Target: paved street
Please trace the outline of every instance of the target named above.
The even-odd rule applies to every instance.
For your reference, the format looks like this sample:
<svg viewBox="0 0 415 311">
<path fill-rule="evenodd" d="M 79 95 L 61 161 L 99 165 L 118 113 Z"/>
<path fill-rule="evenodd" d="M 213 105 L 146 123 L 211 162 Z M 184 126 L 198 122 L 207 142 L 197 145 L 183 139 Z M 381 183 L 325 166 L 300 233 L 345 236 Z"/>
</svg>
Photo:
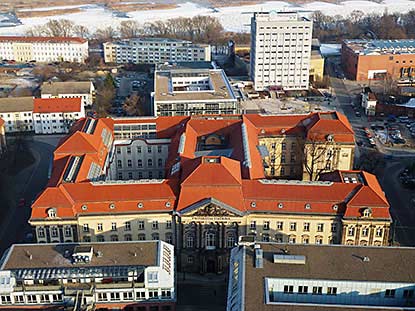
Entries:
<svg viewBox="0 0 415 311">
<path fill-rule="evenodd" d="M 20 241 L 24 241 L 25 235 L 31 231 L 28 221 L 30 214 L 30 205 L 32 200 L 36 197 L 38 193 L 42 191 L 46 184 L 48 179 L 48 171 L 52 158 L 55 147 L 62 136 L 53 135 L 51 136 L 31 136 L 25 137 L 27 147 L 32 154 L 35 160 L 33 164 L 17 174 L 12 180 L 15 186 L 15 192 L 11 195 L 15 197 L 10 200 L 12 203 L 17 202 L 21 198 L 26 199 L 26 206 L 20 208 L 15 206 L 18 204 L 11 204 L 9 212 L 1 221 L 0 240 L 0 254 L 12 244 Z"/>
<path fill-rule="evenodd" d="M 373 149 L 364 147 L 357 147 L 355 157 L 358 163 L 360 155 L 367 152 L 378 152 L 382 157 L 385 156 L 383 160 L 384 166 L 376 168 L 376 174 L 388 199 L 391 206 L 390 210 L 394 223 L 394 228 L 392 233 L 395 242 L 407 246 L 415 246 L 415 192 L 401 186 L 398 176 L 408 163 L 415 160 L 415 155 L 414 150 L 405 150 L 394 148 L 386 148 L 377 141 L 377 149 Z M 356 139 L 362 141 L 366 138 L 362 130 L 363 127 L 370 127 L 370 123 L 361 110 L 361 116 L 357 117 L 353 108 L 352 103 L 362 88 L 354 81 L 350 81 L 341 79 L 335 77 L 334 72 L 333 65 L 328 64 L 328 70 L 331 75 L 330 82 L 333 89 L 333 95 L 336 96 L 336 103 L 337 110 L 344 113 L 349 120 L 356 134 Z M 341 73 L 341 69 L 337 66 L 336 71 Z"/>
</svg>

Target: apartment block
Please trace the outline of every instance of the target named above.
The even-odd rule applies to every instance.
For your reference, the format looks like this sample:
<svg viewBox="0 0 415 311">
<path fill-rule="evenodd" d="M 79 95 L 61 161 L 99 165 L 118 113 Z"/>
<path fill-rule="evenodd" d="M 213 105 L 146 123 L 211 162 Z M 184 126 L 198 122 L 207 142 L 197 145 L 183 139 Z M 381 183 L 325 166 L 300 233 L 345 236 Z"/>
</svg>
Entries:
<svg viewBox="0 0 415 311">
<path fill-rule="evenodd" d="M 0 36 L 0 58 L 2 59 L 13 60 L 17 62 L 28 62 L 32 61 L 41 62 L 61 62 L 66 61 L 83 63 L 89 57 L 88 46 L 88 42 L 86 39 L 74 37 L 26 37 Z"/>
<path fill-rule="evenodd" d="M 251 19 L 251 29 L 250 74 L 251 78 L 254 82 L 255 89 L 259 91 L 264 90 L 270 87 L 281 87 L 285 90 L 301 90 L 308 89 L 309 85 L 310 60 L 312 40 L 312 21 L 302 16 L 297 12 L 256 12 Z"/>
<path fill-rule="evenodd" d="M 80 97 L 84 106 L 87 107 L 91 107 L 93 103 L 95 95 L 95 87 L 91 81 L 73 81 L 57 82 L 53 82 L 49 81 L 42 84 L 41 89 L 41 98 L 76 98 Z"/>
<path fill-rule="evenodd" d="M 33 97 L 10 97 L 6 98 L 0 98 L 0 116 L 4 121 L 4 127 L 6 132 L 9 133 L 21 132 L 30 131 L 34 131 L 33 116 Z"/>
<path fill-rule="evenodd" d="M 75 121 L 85 117 L 85 112 L 81 97 L 76 98 L 35 98 L 34 103 L 33 114 L 34 130 L 36 134 L 44 134 L 67 133 Z"/>
<path fill-rule="evenodd" d="M 394 79 L 398 79 L 404 81 L 411 81 L 415 74 L 415 40 L 345 40 L 342 45 L 341 56 L 342 65 L 346 76 L 350 79 L 360 81 L 375 79 L 384 79 L 388 76 Z"/>
<path fill-rule="evenodd" d="M 314 310 L 318 311 L 333 310 L 396 310 L 415 310 L 415 285 L 414 281 L 415 271 L 411 263 L 415 252 L 415 248 L 375 247 L 348 247 L 337 245 L 301 245 L 270 243 L 252 243 L 246 238 L 241 243 L 231 251 L 227 305 L 227 311 L 237 311 L 260 310 L 268 311 L 289 310 L 297 311 L 304 310 Z"/>
<path fill-rule="evenodd" d="M 161 310 L 175 310 L 176 293 L 175 286 L 175 264 L 174 249 L 172 245 L 159 241 L 142 241 L 136 242 L 77 243 L 55 244 L 14 244 L 5 253 L 0 262 L 0 309 L 9 310 L 125 310 L 138 310 L 142 311 Z"/>
<path fill-rule="evenodd" d="M 177 252 L 178 266 L 182 271 L 203 272 L 222 272 L 226 269 L 230 251 L 241 236 L 249 235 L 260 241 L 296 243 L 364 245 L 388 245 L 391 221 L 388 202 L 375 176 L 365 172 L 352 170 L 350 164 L 354 153 L 346 151 L 354 144 L 353 132 L 344 116 L 336 112 L 292 116 L 252 115 L 222 115 L 86 119 L 77 120 L 66 138 L 62 140 L 55 150 L 52 174 L 47 187 L 33 203 L 30 221 L 39 243 L 127 241 L 142 240 L 162 240 L 174 245 Z M 309 143 L 330 155 L 329 159 L 337 159 L 333 152 L 346 161 L 333 161 L 330 167 L 316 166 L 313 179 L 301 180 L 306 159 L 302 153 Z M 300 178 L 296 180 L 288 175 L 270 175 L 268 158 L 281 152 L 290 160 L 290 148 L 296 152 L 295 164 Z M 283 145 L 285 135 L 297 135 L 296 145 Z M 327 133 L 331 135 L 328 142 Z"/>
<path fill-rule="evenodd" d="M 189 41 L 163 38 L 135 38 L 126 40 L 114 42 L 107 42 L 103 44 L 104 52 L 104 59 L 106 63 L 113 63 L 154 64 L 167 62 L 206 61 L 210 61 L 211 57 L 211 50 L 210 45 L 196 45 Z"/>
<path fill-rule="evenodd" d="M 205 69 L 173 68 L 163 69 L 155 71 L 154 86 L 154 91 L 152 94 L 153 108 L 155 116 L 187 116 L 199 114 L 236 114 L 240 112 L 239 104 L 236 92 L 230 83 L 225 73 L 222 69 Z"/>
</svg>

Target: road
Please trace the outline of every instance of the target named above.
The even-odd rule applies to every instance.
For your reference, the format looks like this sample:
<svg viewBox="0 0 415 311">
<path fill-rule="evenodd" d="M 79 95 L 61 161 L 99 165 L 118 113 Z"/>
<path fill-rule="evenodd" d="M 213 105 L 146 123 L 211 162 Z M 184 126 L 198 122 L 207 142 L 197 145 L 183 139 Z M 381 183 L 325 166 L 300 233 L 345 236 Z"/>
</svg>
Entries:
<svg viewBox="0 0 415 311">
<path fill-rule="evenodd" d="M 412 200 L 415 199 L 415 191 L 403 188 L 398 177 L 400 172 L 406 167 L 408 163 L 415 160 L 415 154 L 413 150 L 409 151 L 401 150 L 392 150 L 383 146 L 377 141 L 377 150 L 382 155 L 391 155 L 394 157 L 384 159 L 384 167 L 376 169 L 376 174 L 380 183 L 391 206 L 390 211 L 393 221 L 393 225 L 392 234 L 395 242 L 397 241 L 400 245 L 411 246 L 415 246 L 415 205 Z M 330 82 L 333 90 L 333 94 L 336 98 L 335 105 L 337 110 L 344 113 L 353 127 L 357 141 L 363 141 L 367 140 L 362 129 L 364 127 L 370 127 L 370 122 L 361 110 L 361 116 L 357 117 L 351 103 L 356 100 L 356 96 L 359 92 L 361 88 L 359 84 L 353 85 L 354 81 L 345 81 L 336 77 L 337 74 L 341 73 L 341 68 L 337 65 L 328 62 L 327 68 L 330 75 Z M 374 152 L 376 149 L 365 146 L 356 148 L 355 157 L 358 163 L 360 154 L 368 152 Z M 351 85 L 347 89 L 345 82 Z M 353 92 L 347 91 L 352 88 Z"/>
<path fill-rule="evenodd" d="M 15 206 L 11 206 L 8 216 L 1 220 L 0 239 L 0 253 L 2 253 L 14 243 L 24 241 L 26 234 L 32 231 L 28 223 L 31 211 L 30 206 L 31 202 L 44 188 L 48 180 L 48 170 L 53 156 L 53 152 L 59 140 L 63 136 L 55 135 L 50 136 L 29 136 L 25 138 L 27 147 L 35 159 L 33 164 L 17 174 L 14 179 L 16 189 L 15 194 L 15 203 L 21 198 L 26 199 L 26 206 L 20 208 Z"/>
</svg>

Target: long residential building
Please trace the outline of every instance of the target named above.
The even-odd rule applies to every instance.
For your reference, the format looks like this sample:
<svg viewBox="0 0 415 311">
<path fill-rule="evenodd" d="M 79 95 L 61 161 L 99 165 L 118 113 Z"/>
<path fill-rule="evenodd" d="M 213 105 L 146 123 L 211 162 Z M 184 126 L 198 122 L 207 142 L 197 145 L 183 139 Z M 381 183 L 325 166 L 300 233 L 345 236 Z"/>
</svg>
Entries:
<svg viewBox="0 0 415 311">
<path fill-rule="evenodd" d="M 297 12 L 256 12 L 251 19 L 250 75 L 256 90 L 263 90 L 273 87 L 280 87 L 286 90 L 301 90 L 308 89 L 309 83 L 310 60 L 312 40 L 312 21 L 302 16 Z"/>
<path fill-rule="evenodd" d="M 389 77 L 393 79 L 398 79 L 404 81 L 411 81 L 415 75 L 415 40 L 345 40 L 342 45 L 341 56 L 342 64 L 346 77 L 353 80 L 362 81 L 374 79 L 384 79 Z"/>
<path fill-rule="evenodd" d="M 238 99 L 235 90 L 231 85 L 223 69 L 198 69 L 170 67 L 154 71 L 154 91 L 152 94 L 154 116 L 188 116 L 198 114 L 236 114 L 240 112 Z"/>
<path fill-rule="evenodd" d="M 41 98 L 76 98 L 80 97 L 84 106 L 87 107 L 91 107 L 93 103 L 95 95 L 95 89 L 94 84 L 90 81 L 75 81 L 55 82 L 49 81 L 42 84 L 41 89 Z"/>
<path fill-rule="evenodd" d="M 33 108 L 34 106 L 33 101 L 33 97 L 9 97 L 5 98 L 0 98 L 0 116 L 4 121 L 4 126 L 6 133 L 24 132 L 29 131 L 34 131 L 33 118 Z"/>
<path fill-rule="evenodd" d="M 48 134 L 67 133 L 75 121 L 85 117 L 85 112 L 81 97 L 75 98 L 35 98 L 34 101 L 33 117 L 34 127 L 35 134 Z"/>
<path fill-rule="evenodd" d="M 37 134 L 44 134 L 67 133 L 75 121 L 85 117 L 85 110 L 80 97 L 74 98 L 44 98 L 22 97 L 10 97 L 6 98 L 0 98 L 0 116 L 4 121 L 5 133 L 30 132 L 34 132 Z"/>
<path fill-rule="evenodd" d="M 287 310 L 296 311 L 338 311 L 363 310 L 384 311 L 415 310 L 415 272 L 413 261 L 415 254 L 415 248 L 395 247 L 364 247 L 332 245 L 300 245 L 273 243 L 250 243 L 245 238 L 243 243 L 236 247 L 231 251 L 227 304 L 227 311 L 283 311 Z"/>
<path fill-rule="evenodd" d="M 185 271 L 223 272 L 227 265 L 229 252 L 240 236 L 251 235 L 258 240 L 296 243 L 366 245 L 388 245 L 391 221 L 388 202 L 375 176 L 365 172 L 352 170 L 354 143 L 353 131 L 344 116 L 336 112 L 291 116 L 233 115 L 210 116 L 84 119 L 77 122 L 68 136 L 60 142 L 55 151 L 53 170 L 47 187 L 33 203 L 30 224 L 35 228 L 37 242 L 101 242 L 106 241 L 160 239 L 173 244 L 178 252 L 179 268 Z M 318 158 L 325 161 L 314 167 L 311 181 L 306 162 L 313 162 L 308 150 L 311 146 L 319 151 Z M 292 169 L 270 169 L 269 165 L 291 165 Z M 267 160 L 275 154 L 275 161 Z M 296 155 L 291 161 L 291 151 Z"/>
<path fill-rule="evenodd" d="M 164 38 L 134 38 L 121 41 L 113 42 L 107 42 L 103 44 L 104 50 L 104 59 L 106 63 L 113 63 L 154 64 L 168 62 L 204 61 L 211 61 L 211 50 L 210 45 L 197 45 L 189 41 Z"/>
<path fill-rule="evenodd" d="M 2 59 L 13 60 L 17 62 L 28 62 L 32 61 L 41 62 L 61 62 L 66 61 L 83 63 L 87 59 L 89 54 L 88 49 L 88 42 L 86 39 L 75 37 L 29 37 L 7 36 L 0 36 L 0 58 Z"/>
<path fill-rule="evenodd" d="M 175 283 L 175 259 L 173 246 L 161 241 L 141 241 L 137 242 L 76 243 L 58 244 L 14 244 L 5 253 L 0 262 L 0 310 L 126 310 L 149 311 L 153 310 L 174 311 L 176 298 Z"/>
</svg>

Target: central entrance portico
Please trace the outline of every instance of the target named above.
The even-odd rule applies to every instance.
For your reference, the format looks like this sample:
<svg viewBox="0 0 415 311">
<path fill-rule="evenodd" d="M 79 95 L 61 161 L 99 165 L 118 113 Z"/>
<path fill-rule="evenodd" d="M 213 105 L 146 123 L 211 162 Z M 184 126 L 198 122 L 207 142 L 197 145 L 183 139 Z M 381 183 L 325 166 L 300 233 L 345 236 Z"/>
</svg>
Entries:
<svg viewBox="0 0 415 311">
<path fill-rule="evenodd" d="M 205 273 L 223 273 L 227 267 L 228 258 L 230 249 L 236 245 L 239 235 L 243 234 L 242 222 L 244 213 L 239 210 L 213 198 L 209 198 L 198 202 L 182 210 L 176 215 L 178 224 L 177 237 L 177 246 L 180 250 L 179 269 L 183 271 Z"/>
</svg>

